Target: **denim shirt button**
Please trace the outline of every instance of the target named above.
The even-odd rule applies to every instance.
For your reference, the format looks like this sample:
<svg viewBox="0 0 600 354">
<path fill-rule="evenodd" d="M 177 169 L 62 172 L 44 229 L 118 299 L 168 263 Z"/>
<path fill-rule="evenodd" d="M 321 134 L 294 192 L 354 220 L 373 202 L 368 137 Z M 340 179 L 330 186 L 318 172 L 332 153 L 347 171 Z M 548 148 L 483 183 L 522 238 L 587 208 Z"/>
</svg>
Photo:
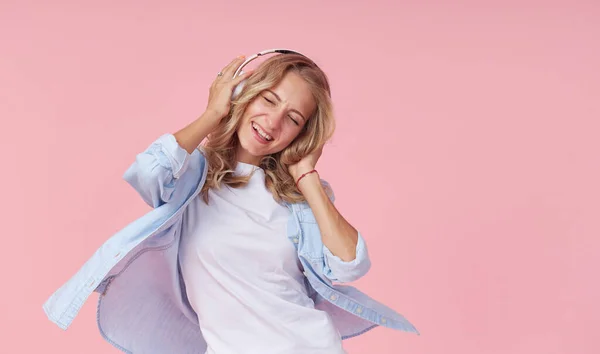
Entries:
<svg viewBox="0 0 600 354">
<path fill-rule="evenodd" d="M 300 242 L 299 241 L 299 240 L 296 236 L 294 239 L 293 237 L 293 242 L 296 243 Z"/>
<path fill-rule="evenodd" d="M 384 324 L 387 322 L 386 318 L 381 318 L 381 323 Z"/>
<path fill-rule="evenodd" d="M 356 310 L 356 312 L 360 314 L 360 313 L 364 312 L 363 311 L 362 307 L 358 307 Z"/>
<path fill-rule="evenodd" d="M 334 301 L 337 299 L 337 296 L 334 294 L 330 296 L 330 299 Z"/>
</svg>

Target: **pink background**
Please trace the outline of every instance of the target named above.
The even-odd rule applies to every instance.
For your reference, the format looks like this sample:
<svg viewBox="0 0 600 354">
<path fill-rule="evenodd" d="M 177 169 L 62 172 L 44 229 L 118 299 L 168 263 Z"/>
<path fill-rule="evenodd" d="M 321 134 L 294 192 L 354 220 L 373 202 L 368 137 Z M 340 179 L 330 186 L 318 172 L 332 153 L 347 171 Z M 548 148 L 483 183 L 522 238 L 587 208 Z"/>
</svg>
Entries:
<svg viewBox="0 0 600 354">
<path fill-rule="evenodd" d="M 232 57 L 278 46 L 304 51 L 326 70 L 331 79 L 339 126 L 334 141 L 326 148 L 319 170 L 336 189 L 339 210 L 366 236 L 374 263 L 371 273 L 355 285 L 407 316 L 423 334 L 418 336 L 381 328 L 345 342 L 349 353 L 543 353 L 588 354 L 600 352 L 600 289 L 598 277 L 600 266 L 600 123 L 600 4 L 594 1 L 458 2 L 338 1 L 177 1 L 65 1 L 1 1 L 0 6 L 0 116 L 2 120 L 2 190 L 3 250 L 0 262 L 3 287 L 0 297 L 0 353 L 117 353 L 99 334 L 95 323 L 95 293 L 66 333 L 47 320 L 41 307 L 49 295 L 73 274 L 105 239 L 149 209 L 120 177 L 136 155 L 162 133 L 176 131 L 203 112 L 211 79 Z"/>
</svg>

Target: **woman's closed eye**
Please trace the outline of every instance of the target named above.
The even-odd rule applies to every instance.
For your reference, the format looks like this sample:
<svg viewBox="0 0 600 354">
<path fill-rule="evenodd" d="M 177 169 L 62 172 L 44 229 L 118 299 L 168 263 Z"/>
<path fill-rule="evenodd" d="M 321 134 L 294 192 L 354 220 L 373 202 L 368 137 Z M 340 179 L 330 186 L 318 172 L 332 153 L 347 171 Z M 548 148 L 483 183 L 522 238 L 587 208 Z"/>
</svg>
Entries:
<svg viewBox="0 0 600 354">
<path fill-rule="evenodd" d="M 271 105 L 275 105 L 275 102 L 272 100 L 265 96 L 263 96 L 263 99 L 269 103 Z M 294 124 L 298 126 L 299 124 L 297 120 L 295 119 L 290 115 L 287 116 L 292 120 L 292 121 Z"/>
</svg>

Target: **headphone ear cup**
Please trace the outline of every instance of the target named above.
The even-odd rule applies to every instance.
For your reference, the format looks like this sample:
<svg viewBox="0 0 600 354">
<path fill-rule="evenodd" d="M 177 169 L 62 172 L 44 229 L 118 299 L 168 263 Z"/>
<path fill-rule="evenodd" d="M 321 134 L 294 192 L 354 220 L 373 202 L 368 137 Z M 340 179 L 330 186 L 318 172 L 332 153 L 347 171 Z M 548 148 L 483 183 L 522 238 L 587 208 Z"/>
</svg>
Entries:
<svg viewBox="0 0 600 354">
<path fill-rule="evenodd" d="M 242 91 L 245 84 L 246 80 L 244 80 L 234 87 L 232 94 L 232 100 L 238 97 L 241 92 Z"/>
<path fill-rule="evenodd" d="M 245 84 L 246 80 L 244 80 L 234 87 L 231 98 L 232 100 L 238 97 L 242 90 Z M 239 76 L 243 75 L 245 71 L 241 70 L 238 75 Z"/>
</svg>

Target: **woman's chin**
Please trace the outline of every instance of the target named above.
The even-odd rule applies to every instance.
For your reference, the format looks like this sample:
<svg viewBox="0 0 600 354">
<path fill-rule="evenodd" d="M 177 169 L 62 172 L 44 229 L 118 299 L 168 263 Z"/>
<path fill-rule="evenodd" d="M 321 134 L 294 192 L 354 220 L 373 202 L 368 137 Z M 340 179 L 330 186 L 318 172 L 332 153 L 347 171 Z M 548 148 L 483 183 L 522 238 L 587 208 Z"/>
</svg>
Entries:
<svg viewBox="0 0 600 354">
<path fill-rule="evenodd" d="M 240 149 L 239 149 L 242 154 L 248 158 L 251 158 L 259 160 L 264 156 L 265 156 L 265 150 L 263 146 L 259 146 L 259 145 L 260 144 L 252 142 L 244 141 L 240 143 Z"/>
</svg>

